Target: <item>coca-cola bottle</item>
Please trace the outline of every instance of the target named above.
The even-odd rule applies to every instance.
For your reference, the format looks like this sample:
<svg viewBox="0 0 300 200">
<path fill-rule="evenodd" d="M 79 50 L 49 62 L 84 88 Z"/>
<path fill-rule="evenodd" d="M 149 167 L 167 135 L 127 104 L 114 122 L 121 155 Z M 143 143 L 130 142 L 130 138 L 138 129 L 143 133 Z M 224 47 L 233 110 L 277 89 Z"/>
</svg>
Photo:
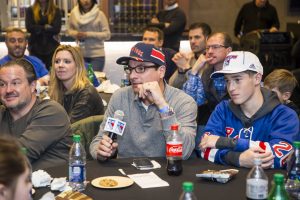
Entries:
<svg viewBox="0 0 300 200">
<path fill-rule="evenodd" d="M 181 174 L 182 172 L 182 143 L 183 143 L 181 135 L 178 132 L 178 124 L 175 124 L 171 125 L 171 134 L 168 136 L 166 144 L 166 148 L 167 166 L 167 171 L 168 175 L 173 175 L 177 176 Z"/>
</svg>

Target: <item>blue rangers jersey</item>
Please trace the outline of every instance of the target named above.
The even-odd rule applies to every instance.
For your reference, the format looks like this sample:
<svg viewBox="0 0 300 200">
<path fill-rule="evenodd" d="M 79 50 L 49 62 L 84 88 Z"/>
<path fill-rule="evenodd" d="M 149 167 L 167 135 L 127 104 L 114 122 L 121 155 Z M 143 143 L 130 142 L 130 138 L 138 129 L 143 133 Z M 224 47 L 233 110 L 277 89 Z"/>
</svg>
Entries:
<svg viewBox="0 0 300 200">
<path fill-rule="evenodd" d="M 218 148 L 214 149 L 208 148 L 201 154 L 203 158 L 210 161 L 221 164 L 232 164 L 239 166 L 238 160 L 239 156 L 235 156 L 236 160 L 232 162 L 224 157 L 231 152 L 236 152 L 238 155 L 249 148 L 256 145 L 267 151 L 272 151 L 274 157 L 275 155 L 273 168 L 280 168 L 285 167 L 286 160 L 292 149 L 292 142 L 298 138 L 299 130 L 299 119 L 295 111 L 280 103 L 275 93 L 265 89 L 261 88 L 264 98 L 264 102 L 260 109 L 250 118 L 247 118 L 243 113 L 239 106 L 228 100 L 223 101 L 217 105 L 208 122 L 205 129 L 205 134 L 210 134 L 230 138 L 234 138 L 235 146 Z"/>
</svg>

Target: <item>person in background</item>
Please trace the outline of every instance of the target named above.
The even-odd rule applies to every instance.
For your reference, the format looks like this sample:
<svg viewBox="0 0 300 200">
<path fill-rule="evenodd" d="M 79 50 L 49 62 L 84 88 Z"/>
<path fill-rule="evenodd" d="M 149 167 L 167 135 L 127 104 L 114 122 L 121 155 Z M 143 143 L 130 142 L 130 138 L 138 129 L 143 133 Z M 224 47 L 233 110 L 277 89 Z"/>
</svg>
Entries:
<svg viewBox="0 0 300 200">
<path fill-rule="evenodd" d="M 104 107 L 100 96 L 94 86 L 92 85 L 87 77 L 86 69 L 85 69 L 83 57 L 78 47 L 73 47 L 69 45 L 60 45 L 54 53 L 50 79 L 49 94 L 50 98 L 56 101 L 64 107 L 69 116 L 71 123 L 72 123 L 90 116 L 96 115 L 100 115 L 104 114 Z"/>
<path fill-rule="evenodd" d="M 183 159 L 188 159 L 194 148 L 195 143 L 196 121 L 196 102 L 182 91 L 168 85 L 163 79 L 166 71 L 164 55 L 161 50 L 154 47 L 154 45 L 142 43 L 138 43 L 132 47 L 129 57 L 121 57 L 116 62 L 121 65 L 127 65 L 124 69 L 129 76 L 131 86 L 122 88 L 116 91 L 111 98 L 98 134 L 93 140 L 90 146 L 90 152 L 94 159 L 103 160 L 116 156 L 120 158 L 125 157 L 165 157 L 166 139 L 170 132 L 170 126 L 175 123 L 180 125 L 179 133 L 183 136 Z M 122 121 L 127 123 L 122 137 L 117 137 L 117 142 L 113 142 L 106 134 L 104 127 L 108 117 L 113 117 L 116 110 L 122 110 L 125 115 Z"/>
<path fill-rule="evenodd" d="M 197 22 L 190 25 L 188 34 L 189 36 L 190 47 L 192 51 L 192 52 L 188 53 L 178 52 L 172 59 L 176 64 L 178 68 L 177 69 L 170 79 L 170 85 L 177 88 L 182 89 L 183 84 L 187 81 L 187 74 L 186 76 L 187 71 L 191 69 L 194 65 L 201 54 L 205 54 L 206 42 L 208 37 L 211 33 L 211 29 L 209 25 L 205 23 L 204 23 Z M 203 69 L 203 67 L 202 70 L 198 73 L 201 77 Z"/>
<path fill-rule="evenodd" d="M 236 20 L 234 29 L 234 33 L 236 37 L 240 38 L 244 35 L 252 31 L 263 30 L 267 29 L 271 32 L 275 32 L 279 30 L 280 25 L 277 13 L 276 8 L 270 4 L 268 0 L 254 0 L 251 2 L 247 3 L 243 6 L 239 12 Z"/>
<path fill-rule="evenodd" d="M 205 133 L 199 145 L 204 159 L 217 163 L 227 165 L 250 168 L 254 166 L 254 158 L 261 158 L 263 168 L 285 168 L 286 160 L 293 150 L 292 143 L 298 136 L 299 130 L 299 121 L 298 117 L 294 111 L 286 106 L 281 104 L 276 93 L 261 87 L 261 83 L 263 72 L 263 68 L 257 56 L 250 52 L 242 51 L 236 51 L 228 54 L 224 62 L 223 69 L 215 72 L 210 76 L 213 78 L 220 76 L 224 76 L 227 83 L 227 89 L 231 99 L 222 101 L 215 109 L 210 118 L 205 128 Z"/>
<path fill-rule="evenodd" d="M 164 2 L 165 10 L 158 12 L 157 16 L 151 19 L 150 24 L 150 26 L 156 26 L 162 30 L 163 30 L 164 34 L 164 40 L 163 47 L 167 48 L 171 48 L 177 52 L 179 51 L 181 37 L 186 25 L 186 16 L 183 10 L 178 7 L 178 5 L 177 0 L 164 0 Z"/>
<path fill-rule="evenodd" d="M 31 200 L 31 192 L 32 188 L 31 179 L 31 169 L 27 160 L 26 157 L 21 150 L 21 146 L 17 143 L 16 139 L 0 137 L 0 200 L 15 200 L 19 199 L 26 200 Z"/>
<path fill-rule="evenodd" d="M 68 160 L 68 155 L 71 143 L 71 135 L 70 122 L 67 114 L 62 106 L 53 100 L 42 100 L 37 97 L 35 92 L 36 84 L 36 76 L 32 64 L 25 59 L 17 59 L 8 62 L 0 68 L 0 100 L 2 104 L 0 107 L 0 124 L 1 130 L 0 135 L 5 137 L 10 136 L 17 138 L 21 145 L 27 149 L 27 156 L 34 169 L 42 169 L 47 167 L 56 166 L 60 164 L 66 164 Z"/>
<path fill-rule="evenodd" d="M 158 28 L 154 27 L 146 27 L 144 30 L 142 40 L 145 44 L 152 44 L 157 48 L 158 48 L 163 52 L 165 56 L 166 66 L 166 71 L 164 79 L 168 82 L 170 77 L 174 73 L 177 68 L 176 64 L 172 61 L 172 57 L 174 56 L 176 52 L 173 49 L 167 48 L 162 47 L 162 46 L 164 39 L 164 35 L 162 31 Z"/>
<path fill-rule="evenodd" d="M 273 91 L 276 92 L 277 95 L 280 101 L 280 102 L 294 110 L 297 114 L 298 116 L 300 115 L 300 111 L 296 104 L 290 100 L 290 96 L 291 97 L 294 90 L 298 83 L 297 80 L 293 74 L 293 73 L 285 69 L 276 69 L 264 78 L 264 87 Z"/>
<path fill-rule="evenodd" d="M 206 54 L 201 54 L 193 66 L 191 70 L 187 72 L 188 79 L 183 86 L 183 90 L 188 94 L 194 98 L 197 103 L 198 107 L 198 125 L 205 125 L 211 113 L 214 109 L 217 104 L 222 100 L 229 98 L 226 89 L 226 82 L 224 77 L 219 77 L 215 79 L 209 79 L 210 75 L 214 72 L 222 69 L 223 63 L 228 53 L 232 52 L 232 42 L 230 36 L 226 33 L 222 32 L 218 32 L 210 35 L 207 40 L 205 50 L 206 48 Z M 200 77 L 200 72 L 202 74 Z"/>
<path fill-rule="evenodd" d="M 61 28 L 61 13 L 59 8 L 55 5 L 54 0 L 35 0 L 34 4 L 26 10 L 26 14 L 25 23 L 27 31 L 30 34 L 28 42 L 28 49 L 30 54 L 37 57 L 42 60 L 45 64 L 48 70 L 50 69 L 51 65 L 51 61 L 53 54 L 55 50 L 59 45 L 59 35 Z"/>
<path fill-rule="evenodd" d="M 33 64 L 36 75 L 41 86 L 42 85 L 48 85 L 49 80 L 49 76 L 48 71 L 45 66 L 43 62 L 41 60 L 34 56 L 29 56 L 25 55 L 25 51 L 27 46 L 27 41 L 26 34 L 22 29 L 13 27 L 6 28 L 5 43 L 8 50 L 8 55 L 4 56 L 0 61 L 0 65 L 2 65 L 11 60 L 22 58 L 24 58 L 31 62 Z"/>
<path fill-rule="evenodd" d="M 77 2 L 78 4 L 72 9 L 69 20 L 69 24 L 67 32 L 71 36 L 76 39 L 80 46 L 84 56 L 85 62 L 91 63 L 95 71 L 103 71 L 105 63 L 104 40 L 109 40 L 111 35 L 107 19 L 104 13 L 100 9 L 97 3 L 97 0 L 78 0 Z"/>
</svg>

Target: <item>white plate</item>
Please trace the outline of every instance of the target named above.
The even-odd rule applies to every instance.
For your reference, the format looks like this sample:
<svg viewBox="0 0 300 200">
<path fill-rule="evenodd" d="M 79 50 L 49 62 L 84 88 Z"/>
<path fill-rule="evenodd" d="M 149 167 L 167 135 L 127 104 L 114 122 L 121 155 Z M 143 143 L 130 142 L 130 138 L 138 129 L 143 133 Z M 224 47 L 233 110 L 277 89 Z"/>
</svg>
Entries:
<svg viewBox="0 0 300 200">
<path fill-rule="evenodd" d="M 117 176 L 107 176 L 103 177 L 100 177 L 93 180 L 92 180 L 91 184 L 95 187 L 109 189 L 113 189 L 126 187 L 131 186 L 134 182 L 133 180 L 127 177 Z M 119 184 L 115 185 L 117 186 L 107 187 L 100 185 L 100 181 L 104 179 L 110 179 L 114 180 Z"/>
</svg>

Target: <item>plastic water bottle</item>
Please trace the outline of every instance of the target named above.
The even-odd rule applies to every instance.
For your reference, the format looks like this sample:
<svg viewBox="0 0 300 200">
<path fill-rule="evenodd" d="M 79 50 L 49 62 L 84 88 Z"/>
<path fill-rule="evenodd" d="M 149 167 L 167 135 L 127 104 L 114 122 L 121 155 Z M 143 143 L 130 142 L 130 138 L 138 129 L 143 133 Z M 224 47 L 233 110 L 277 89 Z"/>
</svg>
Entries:
<svg viewBox="0 0 300 200">
<path fill-rule="evenodd" d="M 197 198 L 194 193 L 193 190 L 194 192 L 194 184 L 191 182 L 184 182 L 182 185 L 183 192 L 182 193 L 180 196 L 179 200 L 197 200 Z"/>
<path fill-rule="evenodd" d="M 183 169 L 182 168 L 182 154 L 183 148 L 182 150 L 183 144 L 182 146 L 183 142 L 181 135 L 178 132 L 178 124 L 175 124 L 171 125 L 171 134 L 168 136 L 166 144 L 166 148 L 167 166 L 167 171 L 168 175 L 172 175 L 177 176 L 181 174 Z"/>
<path fill-rule="evenodd" d="M 131 86 L 130 85 L 130 81 L 127 73 L 124 72 L 123 76 L 121 80 L 121 87 Z"/>
<path fill-rule="evenodd" d="M 261 166 L 262 161 L 260 159 L 256 158 L 254 161 L 255 166 L 254 166 L 248 174 L 247 176 L 246 185 L 246 193 L 247 199 L 256 200 L 260 200 L 267 199 L 268 195 L 268 178 L 263 170 Z"/>
<path fill-rule="evenodd" d="M 69 184 L 73 191 L 81 191 L 85 189 L 86 173 L 86 154 L 85 150 L 81 144 L 80 141 L 81 138 L 80 135 L 73 135 L 73 144 L 70 150 L 69 157 Z"/>
<path fill-rule="evenodd" d="M 269 200 L 288 200 L 290 199 L 286 190 L 285 191 L 284 182 L 284 175 L 279 173 L 275 173 L 273 177 L 274 183 L 269 194 L 268 199 Z"/>
<path fill-rule="evenodd" d="M 292 199 L 300 199 L 300 142 L 298 141 L 293 141 L 294 151 L 292 155 L 288 161 L 287 166 L 287 181 L 285 185 L 285 187 L 287 191 Z"/>
</svg>

